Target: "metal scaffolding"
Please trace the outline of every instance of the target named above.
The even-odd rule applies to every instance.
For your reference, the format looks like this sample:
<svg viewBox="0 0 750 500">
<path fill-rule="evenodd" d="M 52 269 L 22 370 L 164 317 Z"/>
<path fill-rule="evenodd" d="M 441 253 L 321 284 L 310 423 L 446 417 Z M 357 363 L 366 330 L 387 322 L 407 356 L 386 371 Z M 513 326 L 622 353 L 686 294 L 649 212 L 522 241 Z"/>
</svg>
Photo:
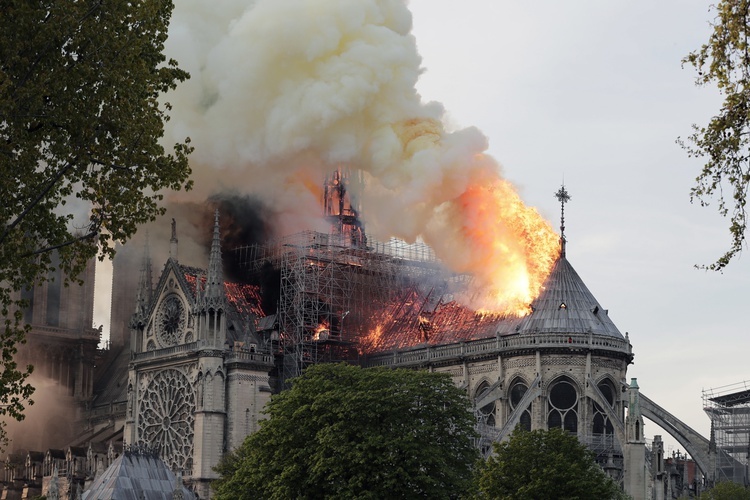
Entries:
<svg viewBox="0 0 750 500">
<path fill-rule="evenodd" d="M 745 381 L 739 383 L 703 391 L 703 398 L 704 410 L 711 420 L 711 441 L 715 446 L 716 452 L 715 457 L 716 481 L 731 481 L 745 485 L 749 484 L 748 469 L 748 458 L 750 454 L 750 382 Z"/>
<path fill-rule="evenodd" d="M 331 234 L 306 231 L 260 245 L 236 249 L 240 263 L 251 275 L 271 266 L 280 276 L 280 293 L 277 313 L 280 345 L 284 355 L 281 377 L 285 381 L 299 374 L 307 366 L 313 363 L 356 358 L 359 353 L 359 340 L 371 331 L 374 319 L 416 283 L 447 275 L 429 247 L 423 244 L 407 244 L 394 238 L 388 242 L 378 242 L 371 239 L 353 239 L 350 234 L 338 232 Z"/>
</svg>

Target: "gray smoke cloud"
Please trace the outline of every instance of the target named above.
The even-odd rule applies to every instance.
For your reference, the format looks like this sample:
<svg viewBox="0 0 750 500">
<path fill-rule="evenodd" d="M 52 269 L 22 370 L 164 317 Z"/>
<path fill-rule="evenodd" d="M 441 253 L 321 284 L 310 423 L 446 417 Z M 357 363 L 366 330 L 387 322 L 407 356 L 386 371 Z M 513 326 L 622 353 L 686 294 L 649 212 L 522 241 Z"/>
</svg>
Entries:
<svg viewBox="0 0 750 500">
<path fill-rule="evenodd" d="M 451 131 L 443 125 L 443 106 L 436 102 L 424 103 L 415 88 L 422 69 L 415 39 L 411 33 L 412 18 L 404 0 L 276 0 L 204 2 L 200 0 L 178 1 L 170 27 L 167 51 L 192 77 L 165 98 L 174 106 L 165 139 L 170 144 L 191 137 L 195 150 L 191 158 L 196 188 L 193 192 L 176 194 L 170 202 L 202 201 L 215 193 L 229 189 L 256 194 L 273 210 L 275 232 L 280 235 L 304 229 L 326 229 L 320 217 L 321 182 L 326 174 L 341 166 L 364 171 L 366 185 L 361 197 L 362 215 L 369 233 L 382 240 L 395 236 L 411 242 L 421 239 L 433 247 L 439 258 L 456 271 L 474 273 L 480 286 L 492 286 L 490 306 L 499 307 L 514 301 L 528 301 L 535 283 L 526 276 L 538 265 L 531 263 L 558 241 L 551 228 L 532 210 L 522 204 L 512 187 L 501 178 L 499 164 L 485 153 L 488 140 L 474 127 Z M 479 204 L 466 200 L 469 196 L 488 200 Z M 544 241 L 545 249 L 540 251 L 533 239 Z M 538 218 L 531 230 L 525 218 Z"/>
<path fill-rule="evenodd" d="M 10 439 L 9 450 L 14 451 L 22 450 L 43 452 L 50 448 L 60 449 L 69 444 L 74 437 L 74 425 L 76 414 L 76 405 L 72 396 L 66 394 L 65 389 L 55 381 L 34 373 L 28 380 L 35 389 L 32 398 L 34 404 L 26 407 L 24 420 L 19 422 L 13 419 L 6 419 L 7 431 Z"/>
</svg>

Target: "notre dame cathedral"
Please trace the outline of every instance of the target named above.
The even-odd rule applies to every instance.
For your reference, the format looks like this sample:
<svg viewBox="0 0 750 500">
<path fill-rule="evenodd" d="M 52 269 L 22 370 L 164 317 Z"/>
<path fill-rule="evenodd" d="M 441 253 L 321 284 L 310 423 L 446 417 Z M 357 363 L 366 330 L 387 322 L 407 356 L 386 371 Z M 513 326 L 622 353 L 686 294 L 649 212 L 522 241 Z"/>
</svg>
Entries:
<svg viewBox="0 0 750 500">
<path fill-rule="evenodd" d="M 214 213 L 209 255 L 204 269 L 186 266 L 178 258 L 178 221 L 172 221 L 169 255 L 155 280 L 147 246 L 136 265 L 115 260 L 111 348 L 95 351 L 96 330 L 84 328 L 66 350 L 49 347 L 41 351 L 54 359 L 49 370 L 75 401 L 75 425 L 65 443 L 56 443 L 46 450 L 17 452 L 6 460 L 4 498 L 31 498 L 33 492 L 44 493 L 61 477 L 69 496 L 94 484 L 131 446 L 152 449 L 198 498 L 211 498 L 210 482 L 217 477 L 212 467 L 257 428 L 264 405 L 310 363 L 342 361 L 368 366 L 402 367 L 447 372 L 474 402 L 481 452 L 489 453 L 492 441 L 503 440 L 517 424 L 527 429 L 565 428 L 594 450 L 602 467 L 636 500 L 696 493 L 712 475 L 710 443 L 639 392 L 637 381 L 626 376 L 635 355 L 628 335 L 621 333 L 567 260 L 565 237 L 561 237 L 559 254 L 541 292 L 524 316 L 478 313 L 456 301 L 467 277 L 446 273 L 426 246 L 368 240 L 350 206 L 340 202 L 331 215 L 335 221 L 329 234 L 309 231 L 262 243 L 230 249 L 222 248 L 222 213 Z M 643 417 L 673 429 L 692 459 L 669 465 L 678 472 L 670 474 L 657 440 L 648 448 L 643 433 Z M 242 272 L 225 277 L 226 259 Z"/>
</svg>

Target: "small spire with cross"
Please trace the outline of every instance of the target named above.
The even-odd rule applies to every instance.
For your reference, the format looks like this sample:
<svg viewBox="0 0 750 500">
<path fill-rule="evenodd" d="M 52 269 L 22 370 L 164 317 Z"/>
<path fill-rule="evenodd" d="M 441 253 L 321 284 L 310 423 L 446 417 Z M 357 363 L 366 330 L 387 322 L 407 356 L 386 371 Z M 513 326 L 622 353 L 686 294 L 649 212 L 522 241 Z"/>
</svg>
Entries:
<svg viewBox="0 0 750 500">
<path fill-rule="evenodd" d="M 561 231 L 561 256 L 565 258 L 566 246 L 566 240 L 564 232 L 565 231 L 564 214 L 564 206 L 571 198 L 565 187 L 564 182 L 561 187 L 555 194 L 555 196 L 561 204 L 561 223 L 560 227 Z"/>
</svg>

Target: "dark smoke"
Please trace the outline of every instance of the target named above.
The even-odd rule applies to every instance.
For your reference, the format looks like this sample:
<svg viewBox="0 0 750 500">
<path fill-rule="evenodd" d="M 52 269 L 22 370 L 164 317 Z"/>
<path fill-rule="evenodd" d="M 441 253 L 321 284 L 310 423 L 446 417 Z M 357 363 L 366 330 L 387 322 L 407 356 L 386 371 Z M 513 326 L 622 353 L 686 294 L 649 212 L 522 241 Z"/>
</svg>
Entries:
<svg viewBox="0 0 750 500">
<path fill-rule="evenodd" d="M 177 221 L 178 259 L 181 264 L 206 269 L 213 237 L 214 213 L 218 208 L 219 214 L 223 268 L 225 280 L 237 283 L 249 283 L 262 287 L 263 301 L 263 310 L 269 314 L 275 312 L 278 301 L 279 274 L 271 269 L 257 270 L 252 275 L 247 268 L 249 252 L 237 252 L 238 248 L 265 243 L 271 238 L 277 236 L 274 231 L 276 227 L 277 213 L 257 197 L 232 191 L 225 191 L 211 196 L 201 203 L 174 200 L 168 203 L 166 214 L 148 227 L 150 255 L 154 265 L 153 270 L 157 280 L 162 265 L 169 255 L 171 228 L 171 219 Z M 143 252 L 146 231 L 139 231 L 128 245 L 136 248 L 135 253 L 139 260 Z M 132 314 L 132 305 L 128 305 L 127 315 Z M 140 270 L 140 262 L 133 267 Z"/>
<path fill-rule="evenodd" d="M 281 273 L 279 269 L 275 269 L 270 262 L 265 262 L 260 271 L 259 282 L 262 301 L 261 306 L 265 314 L 273 314 L 277 312 L 281 291 Z"/>
<path fill-rule="evenodd" d="M 213 195 L 208 199 L 208 204 L 211 209 L 209 216 L 211 221 L 209 227 L 213 228 L 213 209 L 219 209 L 222 254 L 223 266 L 226 279 L 230 281 L 241 281 L 245 282 L 249 279 L 238 254 L 234 250 L 240 247 L 264 243 L 272 236 L 272 211 L 258 198 L 250 195 L 233 192 L 226 192 Z M 212 236 L 212 231 L 207 231 L 206 235 L 209 239 L 208 245 Z"/>
</svg>

